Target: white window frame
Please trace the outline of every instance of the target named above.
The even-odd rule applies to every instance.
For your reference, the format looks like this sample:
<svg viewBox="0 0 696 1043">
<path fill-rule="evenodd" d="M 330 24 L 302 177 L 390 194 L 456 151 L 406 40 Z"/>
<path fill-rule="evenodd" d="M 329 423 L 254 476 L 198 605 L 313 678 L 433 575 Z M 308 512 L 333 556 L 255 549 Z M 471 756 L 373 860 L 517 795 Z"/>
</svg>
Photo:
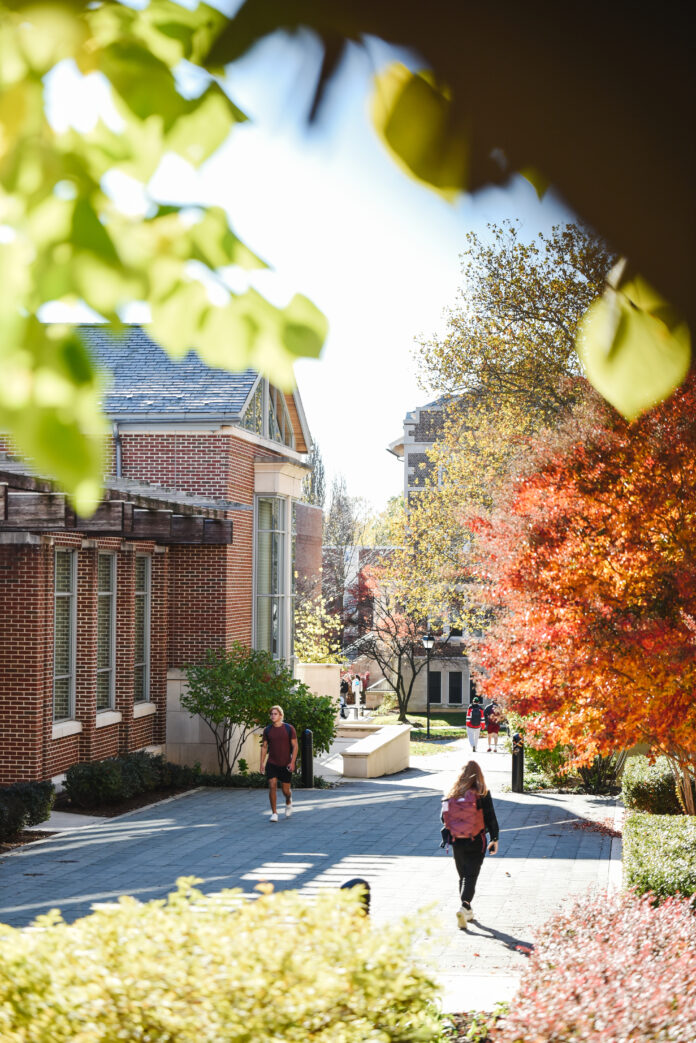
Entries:
<svg viewBox="0 0 696 1043">
<path fill-rule="evenodd" d="M 97 708 L 97 714 L 112 711 L 115 707 L 116 642 L 116 578 L 117 574 L 116 565 L 116 554 L 99 551 L 97 562 L 97 621 L 99 613 L 99 608 L 102 598 L 110 598 L 111 604 L 109 638 L 109 666 L 105 668 L 97 668 L 97 677 L 101 673 L 109 673 L 109 699 L 107 707 Z M 108 592 L 102 592 L 99 588 L 99 559 L 103 557 L 109 559 L 110 563 L 111 580 L 110 585 L 112 589 Z M 97 626 L 97 663 L 98 657 L 99 630 Z"/>
<path fill-rule="evenodd" d="M 76 671 L 77 599 L 77 551 L 66 547 L 56 547 L 54 555 L 54 643 L 52 719 L 54 723 L 75 720 Z M 70 599 L 69 623 L 68 674 L 56 675 L 56 630 L 55 626 L 57 598 Z M 58 555 L 64 553 L 69 556 L 70 564 L 70 592 L 58 592 L 56 588 L 56 579 Z M 67 677 L 69 681 L 68 702 L 68 717 L 56 717 L 55 690 L 56 681 Z"/>
<path fill-rule="evenodd" d="M 136 566 L 139 559 L 146 562 L 145 577 L 145 592 L 134 591 L 134 599 L 141 597 L 145 599 L 143 619 L 144 623 L 143 648 L 144 662 L 134 662 L 134 675 L 136 667 L 143 666 L 143 689 L 136 698 L 135 690 L 133 690 L 134 705 L 149 702 L 150 696 L 150 663 L 151 641 L 151 597 L 152 575 L 152 560 L 149 555 L 139 554 L 136 558 Z M 138 617 L 134 606 L 134 619 Z"/>
<path fill-rule="evenodd" d="M 261 599 L 275 599 L 278 603 L 279 637 L 278 650 L 274 658 L 280 661 L 289 662 L 292 636 L 292 608 L 294 601 L 291 572 L 293 566 L 292 557 L 292 498 L 270 494 L 260 494 L 255 496 L 254 503 L 253 607 L 253 648 L 259 648 L 258 606 Z M 269 594 L 259 594 L 258 589 L 258 568 L 259 536 L 260 532 L 282 535 L 281 544 L 282 565 L 279 571 L 280 585 L 278 592 Z M 274 500 L 283 505 L 283 517 L 282 528 L 259 530 L 259 501 Z"/>
</svg>

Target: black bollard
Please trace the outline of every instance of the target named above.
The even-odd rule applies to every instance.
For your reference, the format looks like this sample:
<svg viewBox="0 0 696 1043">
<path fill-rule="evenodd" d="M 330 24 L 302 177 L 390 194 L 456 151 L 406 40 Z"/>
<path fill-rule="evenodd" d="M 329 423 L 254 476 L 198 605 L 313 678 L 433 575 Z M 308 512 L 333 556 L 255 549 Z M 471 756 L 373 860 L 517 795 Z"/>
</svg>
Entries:
<svg viewBox="0 0 696 1043">
<path fill-rule="evenodd" d="M 313 764 L 313 734 L 310 729 L 306 729 L 302 732 L 301 763 L 301 772 L 302 786 L 305 788 L 313 788 L 314 781 Z"/>
<path fill-rule="evenodd" d="M 519 733 L 515 733 L 512 738 L 512 777 L 511 788 L 513 792 L 521 793 L 524 792 L 524 742 L 523 738 Z"/>
<path fill-rule="evenodd" d="M 370 907 L 370 886 L 368 882 L 361 878 L 352 878 L 341 885 L 340 889 L 352 889 L 356 887 L 360 889 L 360 898 L 365 915 L 369 915 Z"/>
</svg>

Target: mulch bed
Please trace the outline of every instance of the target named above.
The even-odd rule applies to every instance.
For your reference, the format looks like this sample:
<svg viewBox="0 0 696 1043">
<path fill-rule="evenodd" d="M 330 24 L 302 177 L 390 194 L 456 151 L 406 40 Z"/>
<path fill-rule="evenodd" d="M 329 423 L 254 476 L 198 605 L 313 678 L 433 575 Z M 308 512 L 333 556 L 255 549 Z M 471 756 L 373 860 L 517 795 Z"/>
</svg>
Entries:
<svg viewBox="0 0 696 1043">
<path fill-rule="evenodd" d="M 102 804 L 86 807 L 73 805 L 65 794 L 58 795 L 54 806 L 54 810 L 80 815 L 98 816 L 108 818 L 115 817 L 130 811 L 141 809 L 159 801 L 190 791 L 197 786 L 187 786 L 179 788 L 170 788 L 154 790 L 143 793 L 113 804 Z"/>
<path fill-rule="evenodd" d="M 26 845 L 55 835 L 55 831 L 31 830 L 24 830 L 14 836 L 9 840 L 0 843 L 0 855 L 10 853 L 15 850 Z"/>
</svg>

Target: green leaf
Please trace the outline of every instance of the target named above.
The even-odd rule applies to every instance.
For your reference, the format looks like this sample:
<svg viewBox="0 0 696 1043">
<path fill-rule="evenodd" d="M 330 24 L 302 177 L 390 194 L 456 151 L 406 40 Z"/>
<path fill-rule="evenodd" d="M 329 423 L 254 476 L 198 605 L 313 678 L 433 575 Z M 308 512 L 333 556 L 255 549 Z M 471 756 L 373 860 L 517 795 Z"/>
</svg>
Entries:
<svg viewBox="0 0 696 1043">
<path fill-rule="evenodd" d="M 467 142 L 463 132 L 452 123 L 450 101 L 447 93 L 436 85 L 428 72 L 413 73 L 400 63 L 394 63 L 383 73 L 377 75 L 372 106 L 372 117 L 375 128 L 397 160 L 411 175 L 433 188 L 450 201 L 466 188 L 469 163 Z"/>
<path fill-rule="evenodd" d="M 38 471 L 55 478 L 67 492 L 75 509 L 83 516 L 89 516 L 98 502 L 102 478 L 105 425 L 99 403 L 101 385 L 91 361 L 77 335 L 68 327 L 44 326 L 35 319 L 27 319 L 21 326 L 1 324 L 2 347 L 0 351 L 3 379 L 0 383 L 0 427 L 11 432 L 13 441 L 22 455 L 32 460 Z"/>
<path fill-rule="evenodd" d="M 225 93 L 217 84 L 212 84 L 201 97 L 187 103 L 187 107 L 176 119 L 166 137 L 166 146 L 179 154 L 194 166 L 199 166 L 225 141 L 235 123 L 245 121 L 246 117 L 230 100 Z"/>
<path fill-rule="evenodd" d="M 284 311 L 285 324 L 282 332 L 283 342 L 288 351 L 295 356 L 317 358 L 321 351 L 328 332 L 328 323 L 325 317 L 313 303 L 306 297 L 298 294 L 294 296 L 290 303 Z"/>
<path fill-rule="evenodd" d="M 641 277 L 636 277 L 617 289 L 608 286 L 603 297 L 589 307 L 578 328 L 577 349 L 588 378 L 597 391 L 625 417 L 631 421 L 665 399 L 679 387 L 689 371 L 691 354 L 689 329 L 660 296 Z"/>
<path fill-rule="evenodd" d="M 545 196 L 550 186 L 550 182 L 536 167 L 525 167 L 519 171 L 520 175 L 526 179 L 531 184 L 540 200 Z"/>
<path fill-rule="evenodd" d="M 71 241 L 73 246 L 87 250 L 96 255 L 109 264 L 119 264 L 119 258 L 113 243 L 109 235 L 92 206 L 86 199 L 82 198 L 77 201 L 74 211 L 71 234 Z"/>
<path fill-rule="evenodd" d="M 190 228 L 190 257 L 199 260 L 212 269 L 216 269 L 231 266 L 238 266 L 247 270 L 266 268 L 266 264 L 235 236 L 230 226 L 225 211 L 218 207 L 208 207 L 198 222 Z"/>
</svg>

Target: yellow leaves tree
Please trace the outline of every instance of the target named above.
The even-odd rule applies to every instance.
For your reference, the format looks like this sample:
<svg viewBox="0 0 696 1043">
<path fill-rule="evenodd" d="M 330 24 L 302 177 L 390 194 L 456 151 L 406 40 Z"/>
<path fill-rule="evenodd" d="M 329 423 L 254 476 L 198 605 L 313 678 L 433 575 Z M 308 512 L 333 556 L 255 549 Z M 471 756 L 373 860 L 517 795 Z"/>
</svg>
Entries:
<svg viewBox="0 0 696 1043">
<path fill-rule="evenodd" d="M 294 654 L 298 661 L 304 663 L 339 663 L 343 661 L 341 638 L 343 627 L 341 619 L 335 614 L 328 610 L 325 599 L 321 596 L 303 599 L 296 607 L 294 618 Z"/>
</svg>

